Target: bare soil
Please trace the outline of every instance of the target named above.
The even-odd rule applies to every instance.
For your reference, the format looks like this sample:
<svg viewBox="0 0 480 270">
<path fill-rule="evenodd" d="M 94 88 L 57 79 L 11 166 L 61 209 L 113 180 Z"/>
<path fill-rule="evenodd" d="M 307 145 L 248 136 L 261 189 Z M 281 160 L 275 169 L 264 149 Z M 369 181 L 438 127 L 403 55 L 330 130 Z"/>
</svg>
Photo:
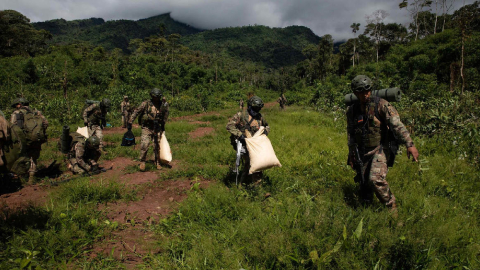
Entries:
<svg viewBox="0 0 480 270">
<path fill-rule="evenodd" d="M 195 130 L 189 133 L 189 138 L 191 139 L 195 139 L 200 138 L 207 135 L 214 133 L 214 128 L 210 127 L 200 127 Z"/>
</svg>

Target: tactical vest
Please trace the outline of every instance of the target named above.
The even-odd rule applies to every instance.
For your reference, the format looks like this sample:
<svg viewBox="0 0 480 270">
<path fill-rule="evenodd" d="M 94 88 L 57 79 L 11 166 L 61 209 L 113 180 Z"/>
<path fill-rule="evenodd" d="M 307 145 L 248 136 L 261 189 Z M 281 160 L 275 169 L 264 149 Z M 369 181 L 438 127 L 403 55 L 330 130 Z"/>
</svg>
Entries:
<svg viewBox="0 0 480 270">
<path fill-rule="evenodd" d="M 250 116 L 248 113 L 243 112 L 240 119 L 241 122 L 240 123 L 239 128 L 242 133 L 245 133 L 245 130 L 248 130 L 252 135 L 256 133 L 263 124 L 263 118 L 261 115 L 260 119 L 254 119 L 253 116 L 251 120 L 250 118 L 249 120 Z M 258 125 L 253 125 L 253 126 L 250 124 L 254 121 L 256 121 Z"/>
<path fill-rule="evenodd" d="M 159 125 L 163 122 L 166 111 L 164 108 L 165 104 L 165 101 L 161 103 L 160 108 L 157 109 L 154 105 L 150 99 L 147 103 L 147 105 L 146 109 L 138 119 L 142 121 L 139 123 L 143 126 L 147 126 L 151 128 L 155 127 L 155 122 Z M 154 112 L 154 108 L 156 111 L 158 112 Z"/>
<path fill-rule="evenodd" d="M 350 135 L 353 137 L 359 148 L 363 150 L 368 149 L 372 149 L 378 146 L 382 143 L 382 132 L 388 128 L 380 116 L 378 109 L 378 104 L 381 98 L 375 97 L 370 99 L 366 109 L 365 114 L 362 111 L 359 102 L 355 103 L 351 111 L 350 121 L 353 121 L 354 127 L 354 133 Z M 375 122 L 375 117 L 381 123 L 377 125 Z"/>
</svg>

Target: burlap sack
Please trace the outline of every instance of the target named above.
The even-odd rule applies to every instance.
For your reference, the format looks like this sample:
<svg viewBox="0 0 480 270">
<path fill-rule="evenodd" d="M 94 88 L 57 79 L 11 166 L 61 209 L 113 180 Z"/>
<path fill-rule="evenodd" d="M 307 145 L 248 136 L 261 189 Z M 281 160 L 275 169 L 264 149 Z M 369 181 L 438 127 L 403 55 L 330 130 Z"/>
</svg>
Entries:
<svg viewBox="0 0 480 270">
<path fill-rule="evenodd" d="M 278 159 L 275 154 L 274 150 L 270 141 L 267 136 L 263 133 L 264 129 L 263 125 L 255 135 L 250 138 L 245 139 L 248 152 L 250 160 L 250 167 L 249 174 L 261 171 L 274 167 L 282 167 Z"/>
<path fill-rule="evenodd" d="M 162 135 L 160 141 L 160 150 L 159 157 L 161 162 L 167 164 L 169 164 L 172 160 L 172 154 L 171 149 L 168 142 L 164 132 L 162 132 Z"/>
<path fill-rule="evenodd" d="M 86 138 L 87 140 L 90 137 L 89 128 L 85 126 L 86 127 L 77 127 L 77 131 L 76 132 L 80 134 Z"/>
</svg>

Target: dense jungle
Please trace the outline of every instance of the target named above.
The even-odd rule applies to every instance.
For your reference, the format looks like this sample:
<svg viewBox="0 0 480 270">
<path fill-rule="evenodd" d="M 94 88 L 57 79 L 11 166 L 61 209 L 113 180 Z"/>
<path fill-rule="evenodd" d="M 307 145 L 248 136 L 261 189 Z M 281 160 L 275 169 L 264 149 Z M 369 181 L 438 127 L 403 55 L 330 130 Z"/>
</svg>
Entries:
<svg viewBox="0 0 480 270">
<path fill-rule="evenodd" d="M 133 269 L 480 269 L 480 1 L 448 13 L 433 12 L 431 1 L 422 1 L 423 7 L 415 10 L 404 1 L 399 7 L 415 11 L 409 24 L 385 23 L 386 11 L 379 10 L 368 16 L 365 22 L 351 22 L 351 39 L 339 41 L 329 34 L 318 36 L 305 26 L 274 28 L 259 25 L 203 30 L 175 21 L 167 14 L 135 21 L 126 20 L 106 21 L 100 18 L 70 21 L 62 19 L 32 23 L 29 18 L 14 10 L 0 10 L 0 109 L 9 120 L 12 101 L 20 95 L 25 98 L 49 120 L 48 137 L 40 158 L 40 168 L 45 169 L 55 160 L 58 173 L 42 175 L 34 182 L 0 180 L 0 269 Z M 398 218 L 377 201 L 367 206 L 358 203 L 354 172 L 347 164 L 348 153 L 344 96 L 351 93 L 350 82 L 361 73 L 373 79 L 375 89 L 399 87 L 403 92 L 401 102 L 393 102 L 420 152 L 419 163 L 411 163 L 403 146 L 387 178 L 399 202 Z M 239 99 L 245 100 L 250 92 L 262 97 L 266 105 L 262 111 L 271 126 L 270 140 L 283 167 L 266 170 L 262 186 L 237 189 L 232 169 L 236 160 L 224 125 L 238 110 Z M 120 103 L 126 94 L 135 106 L 149 98 L 149 90 L 159 87 L 170 105 L 170 118 L 165 128 L 172 148 L 173 164 L 158 171 L 149 163 L 146 172 L 140 172 L 136 163 L 139 148 L 120 147 L 122 136 Z M 70 178 L 57 145 L 63 126 L 68 125 L 73 129 L 83 126 L 82 112 L 86 100 L 99 100 L 109 98 L 113 102 L 105 132 L 106 154 L 101 157 L 102 166 L 114 169 L 98 175 Z M 287 110 L 280 110 L 275 100 L 284 93 L 288 102 Z M 140 137 L 140 128 L 134 126 L 135 137 Z M 359 25 L 366 27 L 360 34 Z"/>
</svg>

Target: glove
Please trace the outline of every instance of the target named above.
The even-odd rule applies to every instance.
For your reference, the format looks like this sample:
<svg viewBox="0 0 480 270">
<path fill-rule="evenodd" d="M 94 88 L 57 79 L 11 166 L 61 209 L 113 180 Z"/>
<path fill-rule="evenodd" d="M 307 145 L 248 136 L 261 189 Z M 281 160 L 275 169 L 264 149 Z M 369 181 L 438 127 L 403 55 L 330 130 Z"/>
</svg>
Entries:
<svg viewBox="0 0 480 270">
<path fill-rule="evenodd" d="M 84 126 L 87 126 L 88 128 L 88 122 L 84 122 Z"/>
<path fill-rule="evenodd" d="M 243 144 L 247 143 L 245 141 L 245 137 L 243 134 L 237 139 Z"/>
<path fill-rule="evenodd" d="M 264 134 L 268 136 L 268 132 L 265 128 L 264 133 Z"/>
</svg>

